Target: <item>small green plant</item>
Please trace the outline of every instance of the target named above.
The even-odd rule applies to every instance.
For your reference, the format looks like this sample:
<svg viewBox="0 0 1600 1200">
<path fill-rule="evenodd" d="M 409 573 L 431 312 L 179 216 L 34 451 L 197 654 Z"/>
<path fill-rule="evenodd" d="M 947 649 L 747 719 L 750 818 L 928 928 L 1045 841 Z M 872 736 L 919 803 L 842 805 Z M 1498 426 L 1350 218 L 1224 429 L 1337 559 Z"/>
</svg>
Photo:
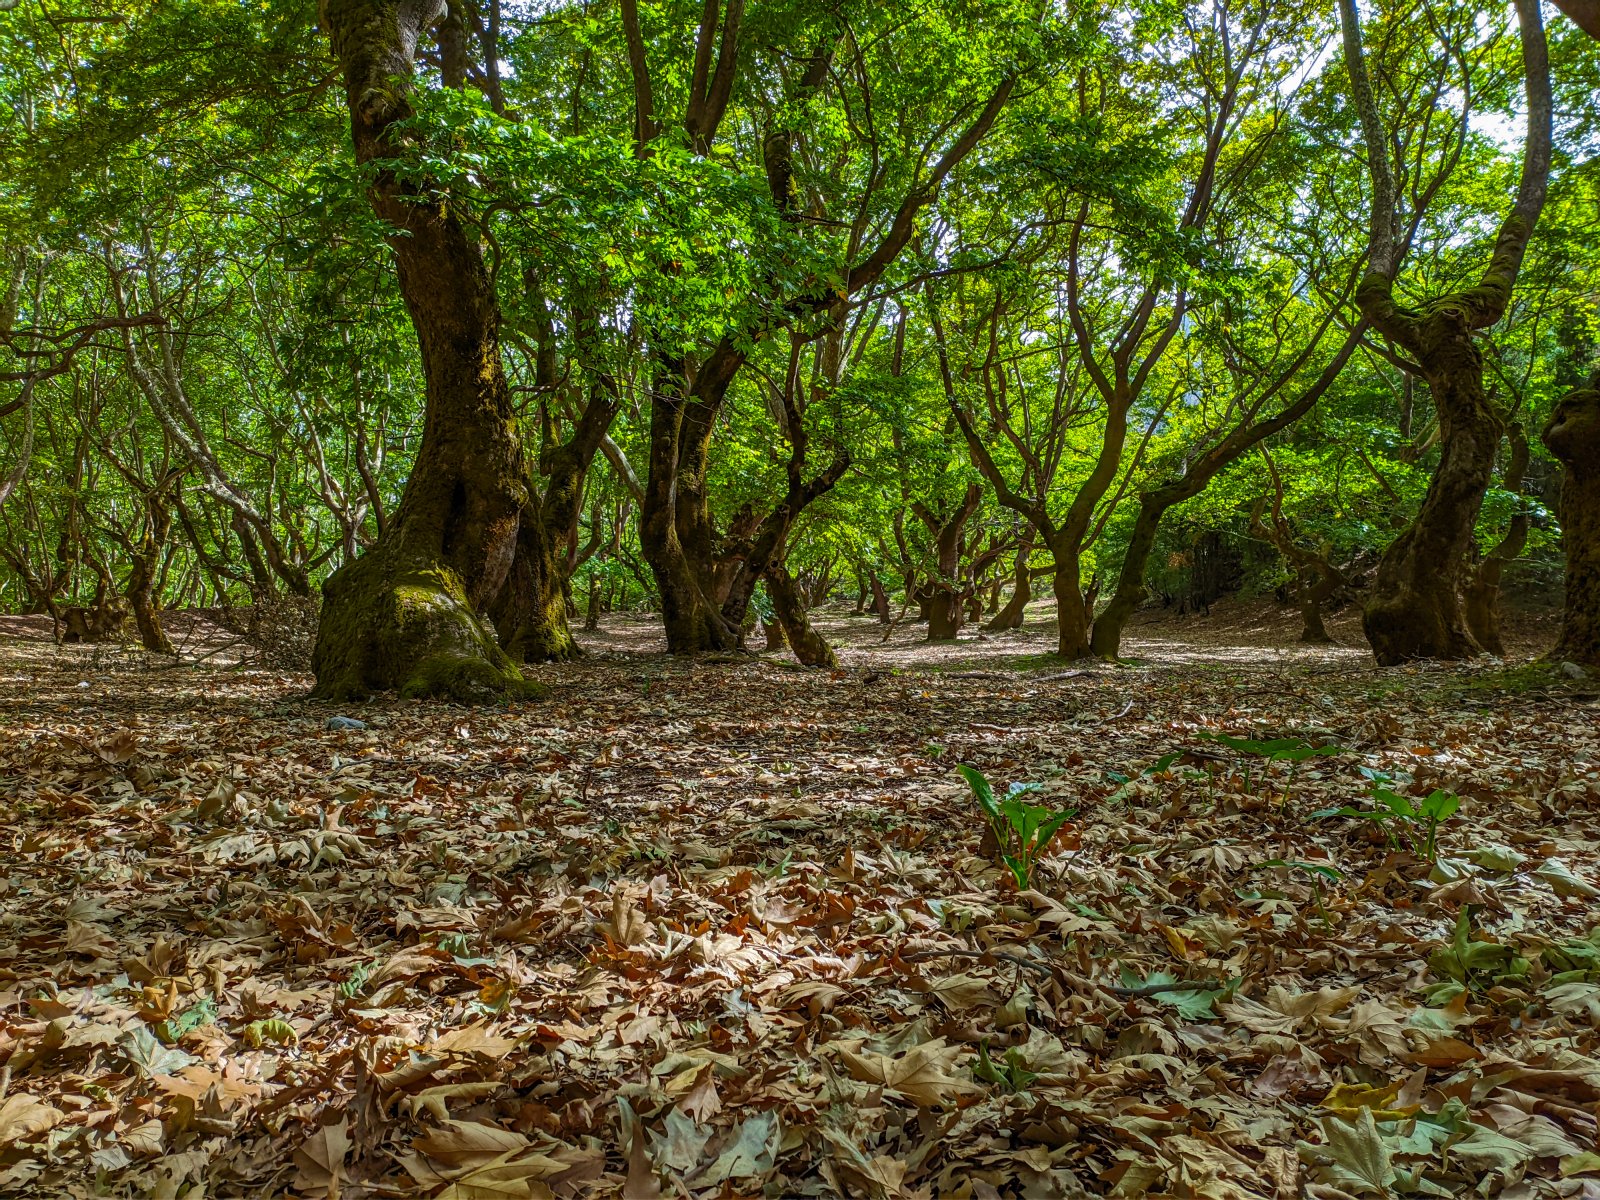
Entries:
<svg viewBox="0 0 1600 1200">
<path fill-rule="evenodd" d="M 1201 737 L 1252 758 L 1264 759 L 1266 763 L 1285 762 L 1291 764 L 1290 782 L 1284 793 L 1283 802 L 1286 806 L 1294 783 L 1294 775 L 1302 764 L 1314 758 L 1342 753 L 1345 748 L 1335 742 L 1315 746 L 1303 739 L 1294 737 L 1265 740 L 1238 738 L 1219 733 L 1201 732 Z M 1244 783 L 1246 792 L 1251 791 L 1253 773 L 1247 764 Z"/>
<path fill-rule="evenodd" d="M 371 963 L 357 963 L 350 971 L 346 978 L 338 984 L 337 991 L 344 1000 L 353 1000 L 364 993 L 371 970 Z"/>
<path fill-rule="evenodd" d="M 1019 1047 L 1009 1047 L 1001 1059 L 990 1058 L 987 1041 L 979 1041 L 979 1062 L 973 1069 L 973 1074 L 978 1080 L 998 1086 L 1013 1094 L 1023 1092 L 1039 1078 L 1039 1074 L 1027 1069 Z"/>
<path fill-rule="evenodd" d="M 1529 972 L 1531 963 L 1511 946 L 1474 937 L 1472 927 L 1473 906 L 1463 906 L 1459 913 L 1452 940 L 1429 955 L 1428 966 L 1442 981 L 1425 988 L 1430 1004 L 1444 1005 L 1465 991 L 1483 993 L 1498 985 L 1521 981 Z"/>
<path fill-rule="evenodd" d="M 1437 863 L 1439 829 L 1460 809 L 1459 795 L 1444 789 L 1436 789 L 1419 802 L 1392 791 L 1381 778 L 1374 778 L 1370 795 L 1375 807 L 1364 809 L 1348 805 L 1317 811 L 1311 814 L 1312 819 L 1342 816 L 1371 821 L 1381 829 L 1393 850 L 1408 849 L 1419 858 L 1431 864 Z"/>
<path fill-rule="evenodd" d="M 1076 814 L 1076 809 L 1055 811 L 1045 806 L 1029 804 L 1022 797 L 1039 790 L 1039 784 L 1012 782 L 1003 798 L 998 798 L 986 777 L 973 767 L 961 763 L 956 769 L 967 783 L 983 811 L 996 840 L 1001 858 L 1010 871 L 1019 890 L 1028 887 L 1038 861 L 1062 826 Z"/>
</svg>

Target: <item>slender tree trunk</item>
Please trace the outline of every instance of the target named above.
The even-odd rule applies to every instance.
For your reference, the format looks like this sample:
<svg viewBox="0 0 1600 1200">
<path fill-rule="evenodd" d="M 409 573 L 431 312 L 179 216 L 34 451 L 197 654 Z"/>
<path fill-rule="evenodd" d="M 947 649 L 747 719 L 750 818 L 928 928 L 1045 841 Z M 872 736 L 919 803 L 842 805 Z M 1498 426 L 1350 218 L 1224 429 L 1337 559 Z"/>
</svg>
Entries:
<svg viewBox="0 0 1600 1200">
<path fill-rule="evenodd" d="M 985 627 L 990 631 L 1001 631 L 1023 628 L 1026 607 L 1031 599 L 1031 572 L 1028 565 L 1032 550 L 1032 538 L 1026 538 L 1018 551 L 1014 566 L 1012 594 L 1004 607 Z"/>
<path fill-rule="evenodd" d="M 176 652 L 160 621 L 154 597 L 157 570 L 171 525 L 171 512 L 165 497 L 161 493 L 161 484 L 146 496 L 146 525 L 143 539 L 132 559 L 132 565 L 124 592 L 140 635 L 142 644 L 147 651 L 174 657 Z"/>
<path fill-rule="evenodd" d="M 880 623 L 888 626 L 892 620 L 892 608 L 886 590 L 875 571 L 869 577 L 872 596 L 872 608 Z"/>
<path fill-rule="evenodd" d="M 342 700 L 393 689 L 409 695 L 447 695 L 470 701 L 524 690 L 521 674 L 498 644 L 485 616 L 506 582 L 519 545 L 520 518 L 529 499 L 521 448 L 498 342 L 500 309 L 478 247 L 450 206 L 397 177 L 392 166 L 405 151 L 392 127 L 411 116 L 408 85 L 419 40 L 443 12 L 433 0 L 397 6 L 377 0 L 326 0 L 322 17 L 343 73 L 357 158 L 377 171 L 368 193 L 377 215 L 398 229 L 391 239 L 401 292 L 418 337 L 425 381 L 426 407 L 422 440 L 400 504 L 373 548 L 329 578 L 313 662 L 317 696 Z"/>
<path fill-rule="evenodd" d="M 1564 615 L 1560 640 L 1548 657 L 1554 660 L 1575 662 L 1590 667 L 1600 667 L 1600 376 L 1562 398 L 1542 432 L 1542 442 L 1563 465 L 1565 471 L 1558 509 L 1566 558 Z"/>
<path fill-rule="evenodd" d="M 766 579 L 776 618 L 797 658 L 803 665 L 832 668 L 837 668 L 837 658 L 831 646 L 811 625 L 799 590 L 787 569 L 781 566 L 773 566 L 767 572 Z"/>
<path fill-rule="evenodd" d="M 1090 644 L 1093 655 L 1106 659 L 1119 657 L 1121 640 L 1127 624 L 1146 597 L 1145 576 L 1162 519 L 1169 508 L 1177 502 L 1163 489 L 1143 495 L 1118 576 L 1118 583 L 1110 601 L 1094 623 Z"/>
<path fill-rule="evenodd" d="M 1302 619 L 1302 630 L 1298 641 L 1308 644 L 1331 644 L 1333 639 L 1326 629 L 1322 607 L 1341 583 L 1341 577 L 1330 569 L 1326 561 L 1301 567 L 1297 592 L 1298 604 Z"/>
</svg>

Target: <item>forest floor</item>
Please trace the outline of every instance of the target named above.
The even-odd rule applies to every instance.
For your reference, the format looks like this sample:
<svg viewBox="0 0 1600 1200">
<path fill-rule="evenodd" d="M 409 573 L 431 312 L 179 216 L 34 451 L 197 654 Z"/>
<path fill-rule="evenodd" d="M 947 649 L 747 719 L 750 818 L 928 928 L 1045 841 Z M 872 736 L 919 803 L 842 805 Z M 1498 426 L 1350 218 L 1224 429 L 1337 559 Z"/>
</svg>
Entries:
<svg viewBox="0 0 1600 1200">
<path fill-rule="evenodd" d="M 761 657 L 694 663 L 666 658 L 648 620 L 612 621 L 579 663 L 534 669 L 548 696 L 499 710 L 392 701 L 337 708 L 305 699 L 309 678 L 238 665 L 229 635 L 198 622 L 179 631 L 196 663 L 172 667 L 131 651 L 54 646 L 40 621 L 0 620 L 0 1159 L 0 1196 L 866 1197 L 1600 1196 L 1600 682 L 1527 663 L 1544 634 L 1520 629 L 1513 662 L 1376 669 L 1343 619 L 1341 647 L 1297 647 L 1292 620 L 1258 604 L 1182 621 L 1152 613 L 1126 643 L 1133 665 L 1072 668 L 1050 658 L 1047 627 L 929 649 L 908 622 L 885 641 L 871 618 L 829 615 L 842 669 L 822 673 Z M 1042 786 L 1028 801 L 1076 810 L 1024 890 L 983 851 L 984 819 L 954 766 Z M 1313 814 L 1325 808 L 1371 809 L 1377 773 L 1396 796 L 1459 795 L 1430 863 L 1420 823 Z"/>
</svg>

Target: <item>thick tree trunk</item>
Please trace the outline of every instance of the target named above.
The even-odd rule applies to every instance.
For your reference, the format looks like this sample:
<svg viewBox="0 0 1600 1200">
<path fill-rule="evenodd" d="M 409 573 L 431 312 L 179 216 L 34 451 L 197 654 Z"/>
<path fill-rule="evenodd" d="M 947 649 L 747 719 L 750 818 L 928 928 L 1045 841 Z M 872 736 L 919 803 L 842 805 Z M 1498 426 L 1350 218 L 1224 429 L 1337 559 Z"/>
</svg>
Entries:
<svg viewBox="0 0 1600 1200">
<path fill-rule="evenodd" d="M 1525 252 L 1544 204 L 1552 151 L 1552 105 L 1546 42 L 1538 0 L 1516 0 L 1528 123 L 1517 195 L 1500 227 L 1490 260 L 1478 283 L 1412 308 L 1397 302 L 1394 286 L 1407 248 L 1396 236 L 1397 187 L 1391 162 L 1391 144 L 1368 76 L 1356 0 L 1340 0 L 1339 9 L 1351 96 L 1361 123 L 1372 190 L 1366 272 L 1355 295 L 1364 317 L 1382 334 L 1412 356 L 1430 387 L 1438 414 L 1441 458 L 1416 521 L 1383 555 L 1362 621 L 1377 662 L 1392 666 L 1416 658 L 1463 659 L 1481 651 L 1466 623 L 1461 590 L 1473 529 L 1491 474 L 1503 426 L 1483 390 L 1481 358 L 1473 334 L 1500 321 L 1508 308 Z"/>
<path fill-rule="evenodd" d="M 767 652 L 779 652 L 788 647 L 787 637 L 783 626 L 775 616 L 770 620 L 763 618 L 761 622 L 761 627 L 765 643 L 764 647 Z"/>
<path fill-rule="evenodd" d="M 831 646 L 811 625 L 798 589 L 788 570 L 780 565 L 768 569 L 766 577 L 769 594 L 772 600 L 775 615 L 796 657 L 804 666 L 837 668 L 837 659 Z"/>
<path fill-rule="evenodd" d="M 1419 658 L 1451 660 L 1473 657 L 1482 651 L 1467 625 L 1462 596 L 1463 579 L 1478 513 L 1490 480 L 1503 426 L 1482 388 L 1482 363 L 1468 321 L 1444 308 L 1425 321 L 1418 347 L 1437 406 L 1440 426 L 1441 458 L 1415 523 L 1387 549 L 1380 561 L 1373 590 L 1363 612 L 1363 628 L 1379 665 L 1393 665 Z"/>
<path fill-rule="evenodd" d="M 1056 603 L 1058 622 L 1058 655 L 1069 660 L 1083 659 L 1091 655 L 1089 615 L 1081 583 L 1081 566 L 1078 554 L 1064 547 L 1056 552 L 1052 588 Z"/>
<path fill-rule="evenodd" d="M 955 640 L 964 622 L 965 608 L 960 596 L 948 585 L 936 583 L 929 585 L 929 597 L 926 603 L 928 618 L 928 629 L 927 638 L 929 642 Z"/>
<path fill-rule="evenodd" d="M 398 229 L 392 239 L 401 292 L 418 337 L 426 384 L 426 408 L 422 441 L 400 504 L 373 548 L 329 578 L 313 661 L 317 697 L 360 698 L 385 689 L 473 701 L 525 690 L 521 676 L 483 618 L 504 587 L 518 549 L 520 518 L 528 497 L 521 449 L 498 344 L 499 307 L 476 241 L 448 205 L 397 179 L 390 165 L 403 151 L 391 128 L 411 115 L 407 88 L 419 39 L 442 13 L 442 4 L 391 5 L 374 0 L 326 0 L 322 16 L 344 76 L 356 158 L 377 168 L 369 196 L 377 215 Z"/>
<path fill-rule="evenodd" d="M 515 662 L 566 661 L 582 653 L 570 634 L 564 570 L 565 547 L 558 543 L 541 515 L 540 506 L 530 501 L 521 514 L 515 555 L 506 582 L 490 611 L 504 652 Z"/>
<path fill-rule="evenodd" d="M 704 452 L 684 454 L 683 447 L 707 421 L 684 420 L 694 403 L 687 398 L 681 364 L 676 363 L 658 373 L 651 406 L 651 450 L 640 525 L 642 548 L 661 597 L 663 621 L 670 653 L 685 654 L 735 649 L 739 645 L 738 629 L 725 620 L 712 590 L 709 517 L 704 511 L 704 479 L 695 480 L 693 463 L 705 461 Z"/>
<path fill-rule="evenodd" d="M 1109 660 L 1119 657 L 1121 640 L 1127 624 L 1147 595 L 1144 580 L 1162 518 L 1175 501 L 1156 491 L 1142 496 L 1139 511 L 1123 557 L 1115 593 L 1094 623 L 1090 644 L 1092 655 Z"/>
<path fill-rule="evenodd" d="M 1586 386 L 1563 396 L 1541 434 L 1542 442 L 1562 463 L 1565 471 L 1559 505 L 1563 544 L 1566 555 L 1565 602 L 1561 638 L 1548 657 L 1558 661 L 1570 661 L 1591 667 L 1600 667 L 1600 378 L 1592 378 Z"/>
</svg>

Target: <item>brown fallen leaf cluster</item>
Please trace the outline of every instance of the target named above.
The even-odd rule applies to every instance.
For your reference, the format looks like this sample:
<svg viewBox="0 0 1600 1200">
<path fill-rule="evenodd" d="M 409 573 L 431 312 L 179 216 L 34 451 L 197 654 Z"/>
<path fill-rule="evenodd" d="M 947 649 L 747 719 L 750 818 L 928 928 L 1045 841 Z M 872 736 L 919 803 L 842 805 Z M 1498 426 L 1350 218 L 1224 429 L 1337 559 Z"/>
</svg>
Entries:
<svg viewBox="0 0 1600 1200">
<path fill-rule="evenodd" d="M 958 678 L 934 670 L 798 672 L 760 661 L 703 664 L 615 653 L 540 672 L 549 698 L 503 710 L 392 702 L 341 711 L 303 700 L 307 680 L 217 665 L 153 671 L 9 648 L 0 653 L 0 810 L 7 840 L 0 878 L 0 1195 L 35 1197 L 974 1197 L 1600 1197 L 1600 906 L 1600 712 L 1591 693 L 1485 667 L 1375 671 L 1348 657 L 1097 669 L 1069 677 L 1029 662 Z M 1076 810 L 1023 891 L 981 849 L 984 824 L 954 764 L 1042 787 L 1031 800 Z M 1391 844 L 1380 821 L 1313 812 L 1369 804 L 1375 781 L 1403 797 L 1460 796 L 1437 834 L 1437 863 Z M 1214 735 L 1330 748 L 1297 762 L 1240 750 Z M 359 716 L 366 729 L 327 729 L 331 715 Z"/>
</svg>

